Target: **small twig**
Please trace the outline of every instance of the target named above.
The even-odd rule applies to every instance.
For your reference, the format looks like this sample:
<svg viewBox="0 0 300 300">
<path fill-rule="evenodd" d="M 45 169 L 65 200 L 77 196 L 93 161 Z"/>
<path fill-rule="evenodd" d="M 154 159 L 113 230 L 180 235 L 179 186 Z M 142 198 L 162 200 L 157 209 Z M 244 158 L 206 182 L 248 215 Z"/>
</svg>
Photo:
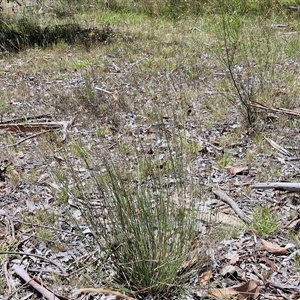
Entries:
<svg viewBox="0 0 300 300">
<path fill-rule="evenodd" d="M 44 122 L 24 123 L 18 123 L 0 124 L 0 129 L 4 129 L 8 131 L 15 132 L 39 132 L 46 129 L 51 130 L 60 129 L 58 128 L 64 127 L 70 122 L 64 121 L 60 121 L 62 122 Z"/>
<path fill-rule="evenodd" d="M 300 5 L 295 6 L 289 5 L 283 5 L 282 7 L 286 9 L 297 11 L 300 11 Z"/>
<path fill-rule="evenodd" d="M 284 227 L 284 229 L 289 227 L 293 222 L 299 219 L 300 219 L 300 215 L 299 214 L 295 216 L 287 223 L 287 224 L 282 227 L 283 229 Z"/>
<path fill-rule="evenodd" d="M 54 261 L 50 259 L 44 257 L 44 256 L 31 253 L 20 252 L 14 251 L 0 251 L 0 254 L 20 255 L 36 257 L 43 260 L 48 262 L 54 265 L 59 268 L 62 272 L 63 274 L 61 275 L 65 276 L 69 276 L 68 275 L 64 268 L 60 265 Z"/>
<path fill-rule="evenodd" d="M 118 100 L 118 96 L 117 93 L 114 93 L 107 90 L 103 89 L 99 87 L 95 87 L 96 90 L 101 91 L 112 96 L 114 99 L 115 100 L 117 101 Z"/>
<path fill-rule="evenodd" d="M 113 93 L 109 91 L 96 86 L 95 89 L 99 91 L 101 91 L 110 95 L 113 95 Z"/>
<path fill-rule="evenodd" d="M 291 153 L 282 147 L 271 139 L 266 137 L 264 137 L 269 144 L 278 151 L 282 154 L 287 156 L 291 156 Z"/>
<path fill-rule="evenodd" d="M 29 120 L 43 119 L 47 118 L 52 119 L 52 117 L 53 116 L 49 115 L 44 114 L 44 115 L 31 116 L 19 118 L 9 120 L 5 121 L 1 121 L 0 124 L 7 124 L 16 123 L 25 122 Z"/>
<path fill-rule="evenodd" d="M 230 198 L 227 194 L 219 189 L 217 190 L 213 190 L 213 193 L 219 197 L 220 197 L 220 199 L 230 205 L 231 207 L 240 219 L 247 224 L 249 224 L 251 221 L 249 217 L 245 216 L 243 212 L 242 212 L 238 206 L 234 201 L 234 200 Z"/>
<path fill-rule="evenodd" d="M 72 232 L 68 232 L 65 230 L 60 229 L 45 225 L 35 224 L 29 222 L 25 222 L 17 219 L 13 219 L 14 222 L 20 223 L 26 225 L 28 225 L 34 227 L 44 228 L 52 230 L 58 232 L 62 232 L 66 234 L 77 236 L 79 235 L 77 234 Z"/>
<path fill-rule="evenodd" d="M 298 117 L 300 117 L 300 112 L 299 112 L 295 110 L 288 109 L 282 108 L 276 108 L 270 107 L 255 101 L 250 101 L 249 104 L 254 107 L 259 108 L 270 111 L 275 112 L 286 114 Z"/>
<path fill-rule="evenodd" d="M 31 286 L 48 300 L 59 300 L 59 298 L 52 292 L 43 286 L 35 280 L 29 276 L 27 272 L 20 266 L 15 264 L 12 268 L 13 268 L 14 272 L 20 277 L 28 284 Z"/>
<path fill-rule="evenodd" d="M 46 133 L 53 132 L 53 130 L 46 130 L 48 131 L 43 131 L 32 135 L 28 137 L 24 138 L 21 140 L 13 144 L 5 146 L 3 147 L 13 147 L 18 146 L 22 143 L 28 140 L 36 137 Z"/>
</svg>

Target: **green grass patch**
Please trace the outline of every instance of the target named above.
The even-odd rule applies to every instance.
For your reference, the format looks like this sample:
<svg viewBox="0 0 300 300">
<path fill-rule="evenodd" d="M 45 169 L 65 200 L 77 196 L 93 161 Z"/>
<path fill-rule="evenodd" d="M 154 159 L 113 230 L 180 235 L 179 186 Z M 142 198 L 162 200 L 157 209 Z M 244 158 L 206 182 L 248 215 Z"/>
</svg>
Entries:
<svg viewBox="0 0 300 300">
<path fill-rule="evenodd" d="M 251 227 L 262 237 L 267 236 L 273 233 L 277 230 L 278 226 L 278 217 L 272 212 L 270 207 L 265 205 L 255 209 L 253 212 Z"/>
</svg>

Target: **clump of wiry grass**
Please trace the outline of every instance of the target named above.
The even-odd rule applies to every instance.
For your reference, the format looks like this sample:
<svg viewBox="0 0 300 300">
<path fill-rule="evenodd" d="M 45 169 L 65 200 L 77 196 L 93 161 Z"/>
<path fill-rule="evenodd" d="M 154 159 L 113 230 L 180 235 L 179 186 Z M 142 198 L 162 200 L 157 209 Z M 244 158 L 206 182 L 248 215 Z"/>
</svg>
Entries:
<svg viewBox="0 0 300 300">
<path fill-rule="evenodd" d="M 73 168 L 73 179 L 76 183 L 68 192 L 76 199 L 80 199 L 77 204 L 80 208 L 81 214 L 93 236 L 92 249 L 98 251 L 100 260 L 113 272 L 112 281 L 103 279 L 103 283 L 112 288 L 124 291 L 132 296 L 150 296 L 154 299 L 167 299 L 182 292 L 193 271 L 184 269 L 188 265 L 187 258 L 192 259 L 194 267 L 198 265 L 202 258 L 195 247 L 195 242 L 197 238 L 195 205 L 192 199 L 194 191 L 188 185 L 182 163 L 179 156 L 173 152 L 166 160 L 168 168 L 162 170 L 148 158 L 138 153 L 138 147 L 136 147 L 135 164 L 114 161 L 106 157 L 100 160 L 101 167 L 96 167 L 87 151 L 80 151 L 87 167 L 94 170 L 85 182 L 81 181 Z M 95 206 L 94 202 L 90 200 L 91 190 L 99 196 L 99 206 Z M 101 278 L 103 269 L 95 270 Z M 60 181 L 66 183 L 66 179 L 60 177 Z"/>
</svg>

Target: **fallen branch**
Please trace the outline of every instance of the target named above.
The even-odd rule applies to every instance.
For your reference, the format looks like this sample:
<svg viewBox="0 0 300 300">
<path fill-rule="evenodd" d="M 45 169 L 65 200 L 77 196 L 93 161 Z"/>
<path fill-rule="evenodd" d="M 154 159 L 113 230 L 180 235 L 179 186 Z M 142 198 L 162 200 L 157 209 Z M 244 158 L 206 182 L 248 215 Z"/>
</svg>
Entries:
<svg viewBox="0 0 300 300">
<path fill-rule="evenodd" d="M 252 101 L 251 100 L 250 105 L 254 107 L 259 108 L 266 110 L 268 110 L 274 112 L 282 113 L 295 116 L 300 117 L 300 112 L 293 110 L 282 108 L 277 108 L 269 107 L 265 105 L 258 102 Z"/>
<path fill-rule="evenodd" d="M 44 114 L 42 115 L 30 116 L 18 118 L 13 119 L 5 121 L 1 121 L 0 124 L 8 124 L 15 123 L 26 122 L 30 120 L 45 119 L 52 119 L 52 116 L 50 115 Z"/>
<path fill-rule="evenodd" d="M 230 198 L 227 194 L 219 189 L 217 190 L 213 190 L 213 193 L 219 197 L 220 197 L 220 199 L 230 205 L 231 207 L 240 219 L 247 224 L 249 224 L 251 221 L 249 217 L 245 216 L 245 215 L 240 209 L 234 200 Z"/>
<path fill-rule="evenodd" d="M 76 114 L 71 121 L 48 122 L 44 122 L 24 123 L 0 123 L 0 130 L 6 130 L 12 132 L 36 132 L 41 134 L 46 132 L 59 130 L 61 129 L 63 133 L 63 136 L 62 141 L 65 141 L 67 136 L 67 129 L 72 126 L 75 121 L 76 117 L 77 119 L 78 114 Z M 28 138 L 31 138 L 37 136 L 35 135 L 32 136 Z"/>
<path fill-rule="evenodd" d="M 35 134 L 31 135 L 30 136 L 18 141 L 17 143 L 16 141 L 16 143 L 5 146 L 6 148 L 10 147 L 14 147 L 18 146 L 22 143 L 28 140 L 41 135 L 47 133 L 52 132 L 52 130 L 48 130 L 40 132 L 39 132 Z"/>
<path fill-rule="evenodd" d="M 254 189 L 260 189 L 264 190 L 268 189 L 272 189 L 284 191 L 295 192 L 300 192 L 300 183 L 295 183 L 277 182 L 267 182 L 263 183 L 258 183 L 251 187 Z"/>
<path fill-rule="evenodd" d="M 12 268 L 13 268 L 14 272 L 20 277 L 28 284 L 31 286 L 42 295 L 47 299 L 52 300 L 60 300 L 55 294 L 43 286 L 37 281 L 33 278 L 31 278 L 28 274 L 22 267 L 15 264 Z"/>
<path fill-rule="evenodd" d="M 40 132 L 44 130 L 54 130 L 67 127 L 67 122 L 37 122 L 33 123 L 10 123 L 0 124 L 0 129 L 4 129 L 8 131 L 15 132 Z"/>
</svg>

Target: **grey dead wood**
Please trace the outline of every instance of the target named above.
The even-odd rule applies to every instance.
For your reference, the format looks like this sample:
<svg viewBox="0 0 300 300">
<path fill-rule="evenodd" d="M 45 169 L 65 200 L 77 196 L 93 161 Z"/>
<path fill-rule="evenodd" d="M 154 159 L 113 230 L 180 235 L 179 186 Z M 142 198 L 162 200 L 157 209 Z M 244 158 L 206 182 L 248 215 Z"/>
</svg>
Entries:
<svg viewBox="0 0 300 300">
<path fill-rule="evenodd" d="M 28 275 L 28 273 L 20 266 L 15 264 L 12 268 L 13 268 L 14 272 L 20 277 L 28 284 L 31 286 L 48 300 L 59 300 L 59 298 L 55 296 L 55 294 L 40 284 Z"/>
<path fill-rule="evenodd" d="M 296 183 L 278 182 L 266 182 L 264 183 L 258 183 L 252 186 L 253 189 L 262 189 L 260 190 L 272 189 L 285 191 L 292 192 L 300 192 L 300 183 Z"/>
<path fill-rule="evenodd" d="M 46 119 L 52 119 L 52 116 L 47 114 L 41 114 L 43 115 L 30 116 L 18 118 L 8 120 L 4 121 L 1 120 L 0 124 L 8 124 L 24 122 L 28 122 L 29 120 Z"/>
<path fill-rule="evenodd" d="M 251 219 L 244 214 L 233 199 L 232 199 L 223 191 L 219 189 L 214 189 L 213 192 L 216 195 L 223 201 L 230 205 L 231 207 L 240 219 L 247 224 L 251 223 Z"/>
<path fill-rule="evenodd" d="M 46 122 L 23 123 L 0 123 L 0 129 L 12 132 L 37 132 L 37 134 L 35 134 L 23 140 L 22 141 L 22 142 L 30 138 L 32 138 L 44 133 L 51 131 L 63 130 L 62 131 L 63 135 L 62 140 L 63 143 L 66 139 L 67 135 L 67 131 L 74 123 L 78 116 L 78 114 L 76 114 L 72 119 L 71 121 Z"/>
</svg>

